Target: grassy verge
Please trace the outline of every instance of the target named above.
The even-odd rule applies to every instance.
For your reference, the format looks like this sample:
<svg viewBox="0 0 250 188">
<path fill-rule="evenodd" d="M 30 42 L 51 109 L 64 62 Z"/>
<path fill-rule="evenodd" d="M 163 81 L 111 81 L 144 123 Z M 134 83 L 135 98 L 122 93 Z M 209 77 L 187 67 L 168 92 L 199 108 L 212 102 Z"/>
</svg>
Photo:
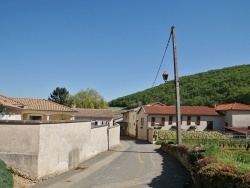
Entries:
<svg viewBox="0 0 250 188">
<path fill-rule="evenodd" d="M 13 186 L 13 178 L 11 172 L 7 169 L 6 164 L 2 161 L 0 159 L 0 187 L 3 188 L 12 188 Z"/>
<path fill-rule="evenodd" d="M 247 172 L 250 172 L 250 151 L 246 151 L 246 149 L 244 148 L 227 148 L 229 147 L 222 148 L 216 145 L 205 145 L 206 152 L 205 153 L 205 157 L 214 157 L 219 159 L 222 160 L 225 165 L 231 166 L 237 169 L 237 173 L 239 174 L 243 174 Z"/>
</svg>

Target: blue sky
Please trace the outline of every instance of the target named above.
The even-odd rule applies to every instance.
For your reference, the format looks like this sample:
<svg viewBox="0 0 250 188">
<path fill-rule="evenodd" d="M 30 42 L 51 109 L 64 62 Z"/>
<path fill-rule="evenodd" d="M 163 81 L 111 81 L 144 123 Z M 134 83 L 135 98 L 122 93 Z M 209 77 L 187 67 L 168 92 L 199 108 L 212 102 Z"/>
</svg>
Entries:
<svg viewBox="0 0 250 188">
<path fill-rule="evenodd" d="M 244 0 L 219 0 L 202 1 L 194 0 L 188 1 L 182 0 L 176 1 L 160 0 L 39 0 L 1 0 L 0 5 L 0 63 L 1 77 L 0 94 L 11 97 L 46 98 L 57 87 L 65 87 L 72 95 L 83 89 L 92 88 L 98 91 L 107 101 L 150 88 L 156 75 L 171 30 L 171 26 L 175 26 L 179 72 L 179 76 L 189 75 L 210 70 L 250 63 L 250 14 L 249 10 L 250 1 Z M 173 79 L 174 74 L 172 52 L 172 44 L 171 42 L 155 85 L 163 84 L 161 75 L 165 69 L 170 73 L 169 79 Z"/>
</svg>

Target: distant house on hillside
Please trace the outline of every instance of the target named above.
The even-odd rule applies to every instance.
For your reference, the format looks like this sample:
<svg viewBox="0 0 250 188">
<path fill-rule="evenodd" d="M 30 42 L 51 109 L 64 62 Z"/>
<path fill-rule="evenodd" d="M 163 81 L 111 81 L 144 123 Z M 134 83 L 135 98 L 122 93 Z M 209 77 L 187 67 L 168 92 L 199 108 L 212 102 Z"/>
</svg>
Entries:
<svg viewBox="0 0 250 188">
<path fill-rule="evenodd" d="M 96 125 L 106 125 L 113 126 L 113 120 L 114 116 L 112 110 L 108 109 L 94 109 L 80 108 L 76 108 L 77 112 L 78 111 L 75 115 L 75 120 L 79 120 L 90 121 L 95 122 Z"/>
<path fill-rule="evenodd" d="M 74 116 L 77 111 L 70 108 L 66 106 L 58 104 L 48 100 L 42 99 L 19 98 L 12 98 L 1 95 L 0 96 L 0 120 L 74 120 Z"/>
</svg>

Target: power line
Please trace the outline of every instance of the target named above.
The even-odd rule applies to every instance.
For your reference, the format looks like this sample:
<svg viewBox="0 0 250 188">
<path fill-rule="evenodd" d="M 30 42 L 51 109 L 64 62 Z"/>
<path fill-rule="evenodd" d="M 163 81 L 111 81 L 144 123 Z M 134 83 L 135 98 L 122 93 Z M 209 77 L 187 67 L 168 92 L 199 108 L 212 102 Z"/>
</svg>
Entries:
<svg viewBox="0 0 250 188">
<path fill-rule="evenodd" d="M 157 73 L 152 86 L 151 88 L 153 88 L 158 75 L 163 62 L 165 57 L 166 52 L 168 48 L 172 33 L 171 31 L 169 37 L 164 53 L 160 64 L 160 65 Z"/>
</svg>

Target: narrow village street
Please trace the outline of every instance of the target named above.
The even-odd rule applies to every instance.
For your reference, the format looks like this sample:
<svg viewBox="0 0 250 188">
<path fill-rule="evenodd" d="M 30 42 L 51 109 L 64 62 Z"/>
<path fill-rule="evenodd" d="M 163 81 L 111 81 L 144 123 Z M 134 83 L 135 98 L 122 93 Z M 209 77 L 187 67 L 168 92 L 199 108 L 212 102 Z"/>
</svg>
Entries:
<svg viewBox="0 0 250 188">
<path fill-rule="evenodd" d="M 164 187 L 171 188 L 193 187 L 193 183 L 189 172 L 174 158 L 164 153 L 160 150 L 160 146 L 150 144 L 145 141 L 137 140 L 127 137 L 121 137 L 121 146 L 112 150 L 102 153 L 91 159 L 79 164 L 77 168 L 35 185 L 34 188 L 122 188 L 129 187 L 138 188 L 151 187 L 160 188 Z"/>
</svg>

